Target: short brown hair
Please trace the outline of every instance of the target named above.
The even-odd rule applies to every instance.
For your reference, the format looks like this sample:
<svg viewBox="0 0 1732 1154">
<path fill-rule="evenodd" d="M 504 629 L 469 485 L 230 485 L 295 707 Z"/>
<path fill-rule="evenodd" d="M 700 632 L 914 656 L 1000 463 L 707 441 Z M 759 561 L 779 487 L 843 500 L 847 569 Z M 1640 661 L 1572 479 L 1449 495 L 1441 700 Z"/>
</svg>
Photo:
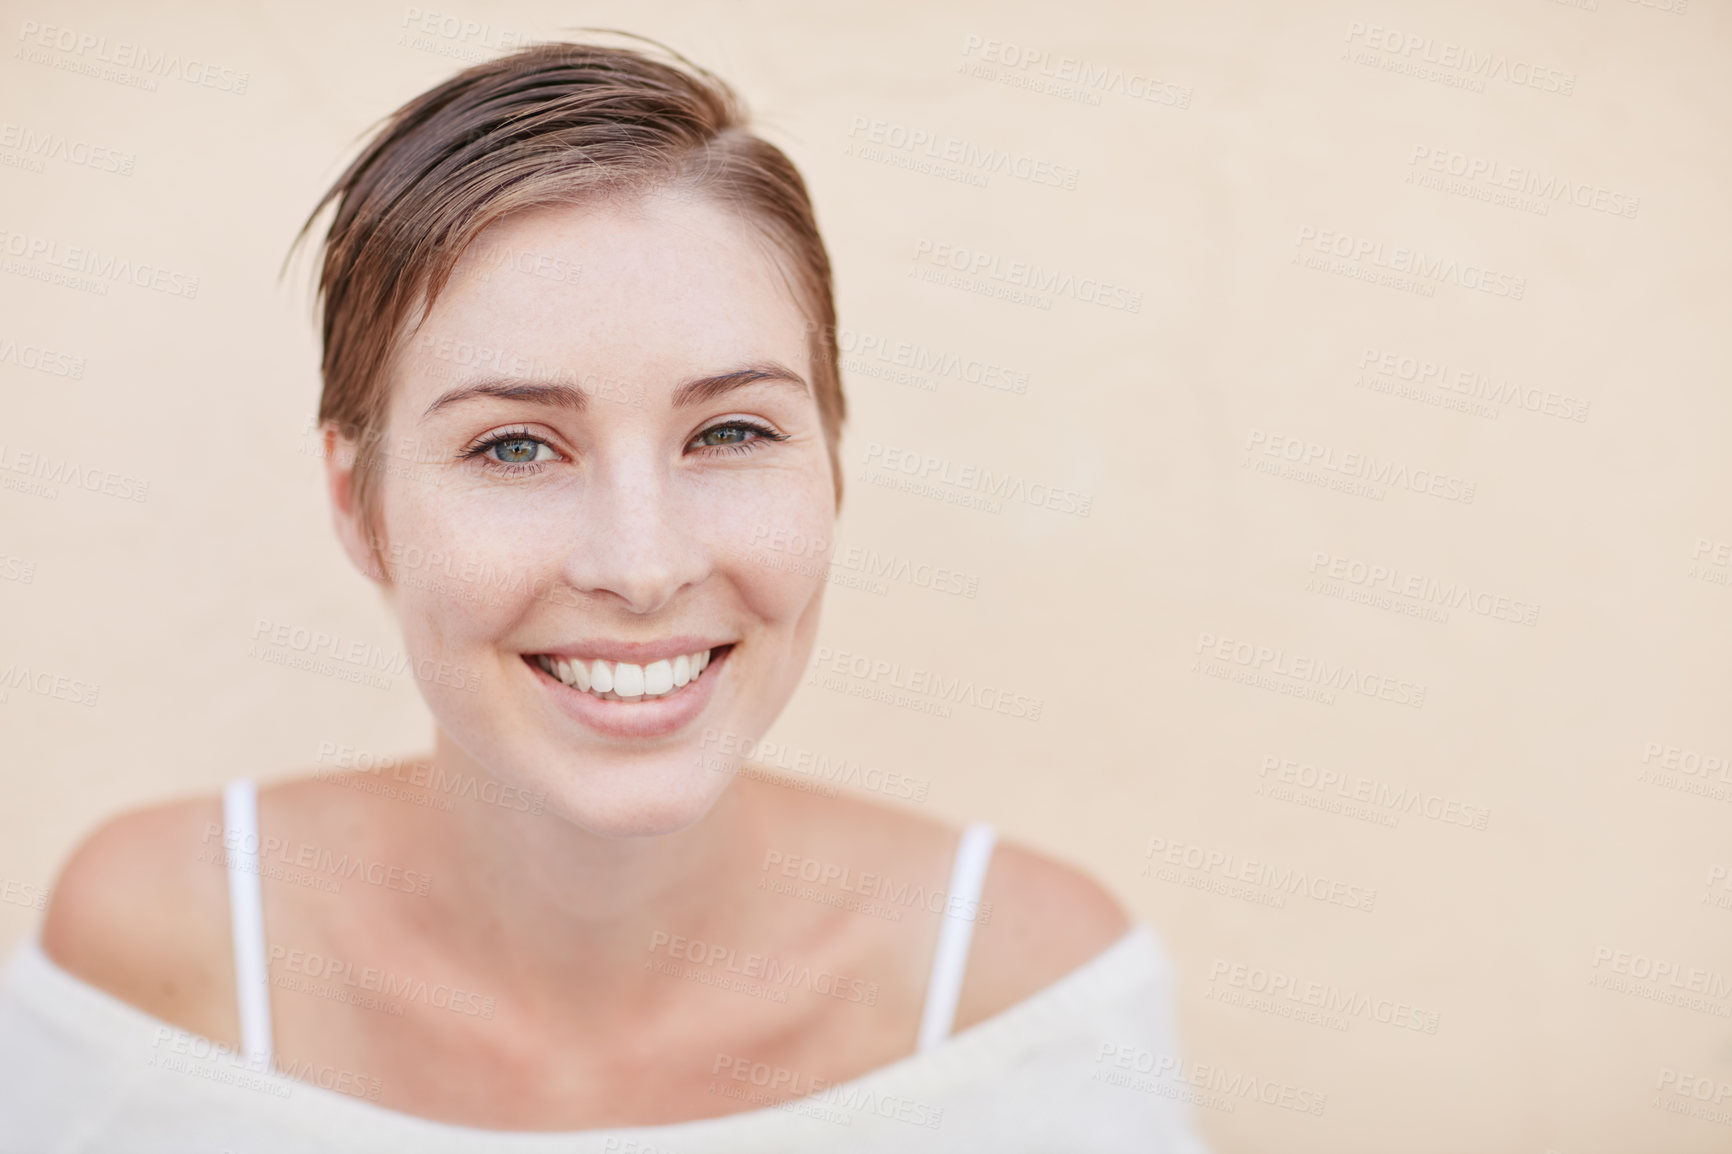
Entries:
<svg viewBox="0 0 1732 1154">
<path fill-rule="evenodd" d="M 677 65 L 636 50 L 579 43 L 536 44 L 466 70 L 406 104 L 391 116 L 320 201 L 301 230 L 299 244 L 328 205 L 336 209 L 324 243 L 317 297 L 323 313 L 323 389 L 318 416 L 357 444 L 354 497 L 375 542 L 371 485 L 383 432 L 388 373 L 402 332 L 419 304 L 429 311 L 467 246 L 488 226 L 520 210 L 669 187 L 706 195 L 739 213 L 771 243 L 796 301 L 806 315 L 814 387 L 839 509 L 842 489 L 838 442 L 846 412 L 838 363 L 831 267 L 804 181 L 782 150 L 747 131 L 745 107 L 718 77 L 670 52 Z"/>
</svg>

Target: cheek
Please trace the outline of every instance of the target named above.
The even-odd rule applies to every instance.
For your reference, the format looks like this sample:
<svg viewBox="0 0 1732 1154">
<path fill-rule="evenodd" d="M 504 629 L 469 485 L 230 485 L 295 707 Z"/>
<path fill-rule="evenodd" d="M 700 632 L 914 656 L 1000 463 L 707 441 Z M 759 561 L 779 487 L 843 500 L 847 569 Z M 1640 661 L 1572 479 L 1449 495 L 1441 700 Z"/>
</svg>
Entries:
<svg viewBox="0 0 1732 1154">
<path fill-rule="evenodd" d="M 703 501 L 691 523 L 713 559 L 716 570 L 755 617 L 774 625 L 793 625 L 822 592 L 828 573 L 830 552 L 834 543 L 835 521 L 832 499 L 826 487 L 795 483 L 783 475 L 774 483 L 730 493 L 727 500 Z"/>
<path fill-rule="evenodd" d="M 453 653 L 482 646 L 503 634 L 542 601 L 558 601 L 558 539 L 524 517 L 501 516 L 497 505 L 485 503 L 445 485 L 393 484 L 383 506 L 388 545 L 385 556 L 394 573 L 393 599 L 411 653 Z"/>
</svg>

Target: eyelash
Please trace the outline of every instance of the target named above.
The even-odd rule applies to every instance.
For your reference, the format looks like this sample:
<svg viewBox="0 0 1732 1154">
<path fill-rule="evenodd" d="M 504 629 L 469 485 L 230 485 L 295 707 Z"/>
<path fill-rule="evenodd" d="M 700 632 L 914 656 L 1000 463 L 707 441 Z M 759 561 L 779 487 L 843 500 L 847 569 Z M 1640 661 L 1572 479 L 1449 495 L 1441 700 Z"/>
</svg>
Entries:
<svg viewBox="0 0 1732 1154">
<path fill-rule="evenodd" d="M 544 462 L 505 462 L 486 456 L 487 451 L 498 445 L 516 442 L 528 442 L 553 448 L 545 438 L 536 435 L 526 428 L 519 427 L 501 430 L 487 435 L 465 449 L 459 456 L 463 461 L 480 456 L 488 467 L 506 476 L 515 476 L 538 471 Z"/>
<path fill-rule="evenodd" d="M 765 442 L 778 442 L 787 440 L 789 436 L 760 423 L 743 419 L 735 419 L 717 424 L 703 430 L 694 436 L 694 441 L 719 430 L 728 429 L 745 429 L 757 434 L 753 440 L 728 445 L 704 446 L 704 450 L 710 452 L 736 453 L 757 451 L 756 447 Z"/>
<path fill-rule="evenodd" d="M 545 462 L 504 462 L 486 455 L 496 445 L 515 442 L 530 442 L 553 449 L 546 439 L 520 427 L 496 431 L 467 447 L 459 456 L 464 460 L 480 457 L 493 469 L 509 476 L 538 471 Z M 764 442 L 779 442 L 789 439 L 787 435 L 755 421 L 736 419 L 708 427 L 694 436 L 693 441 L 722 429 L 745 429 L 757 435 L 751 440 L 728 445 L 701 446 L 699 450 L 709 453 L 740 453 L 757 451 L 755 447 Z"/>
</svg>

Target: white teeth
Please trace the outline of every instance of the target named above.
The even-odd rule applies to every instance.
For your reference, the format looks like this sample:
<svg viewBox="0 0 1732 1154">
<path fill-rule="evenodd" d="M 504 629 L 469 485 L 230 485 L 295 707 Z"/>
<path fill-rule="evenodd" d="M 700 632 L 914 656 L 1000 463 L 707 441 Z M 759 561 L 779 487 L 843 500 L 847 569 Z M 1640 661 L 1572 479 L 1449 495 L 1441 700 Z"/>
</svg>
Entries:
<svg viewBox="0 0 1732 1154">
<path fill-rule="evenodd" d="M 567 685 L 609 700 L 637 701 L 662 697 L 674 692 L 695 680 L 710 662 L 710 651 L 706 651 L 655 661 L 646 666 L 623 662 L 610 662 L 603 660 L 564 659 L 542 656 L 535 658 L 538 665 Z"/>
<path fill-rule="evenodd" d="M 644 668 L 640 665 L 620 661 L 614 666 L 613 681 L 613 691 L 621 697 L 640 697 L 644 695 L 645 689 Z"/>
</svg>

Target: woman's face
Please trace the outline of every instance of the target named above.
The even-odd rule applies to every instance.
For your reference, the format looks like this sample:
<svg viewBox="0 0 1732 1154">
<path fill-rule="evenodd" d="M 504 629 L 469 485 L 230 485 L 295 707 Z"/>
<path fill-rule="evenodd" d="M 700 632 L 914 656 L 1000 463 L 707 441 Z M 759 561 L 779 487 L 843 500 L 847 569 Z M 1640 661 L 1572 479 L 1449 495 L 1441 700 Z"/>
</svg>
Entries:
<svg viewBox="0 0 1732 1154">
<path fill-rule="evenodd" d="M 707 200 L 660 193 L 636 200 L 534 210 L 502 220 L 472 245 L 430 314 L 408 340 L 394 371 L 377 485 L 379 550 L 392 576 L 392 598 L 421 690 L 445 736 L 497 780 L 547 794 L 548 807 L 590 832 L 622 836 L 674 832 L 701 817 L 728 784 L 721 754 L 763 734 L 791 696 L 815 642 L 826 558 L 765 550 L 766 542 L 830 542 L 836 498 L 809 365 L 806 322 L 767 249 L 747 225 Z M 352 557 L 372 543 L 337 485 L 338 524 Z"/>
</svg>

